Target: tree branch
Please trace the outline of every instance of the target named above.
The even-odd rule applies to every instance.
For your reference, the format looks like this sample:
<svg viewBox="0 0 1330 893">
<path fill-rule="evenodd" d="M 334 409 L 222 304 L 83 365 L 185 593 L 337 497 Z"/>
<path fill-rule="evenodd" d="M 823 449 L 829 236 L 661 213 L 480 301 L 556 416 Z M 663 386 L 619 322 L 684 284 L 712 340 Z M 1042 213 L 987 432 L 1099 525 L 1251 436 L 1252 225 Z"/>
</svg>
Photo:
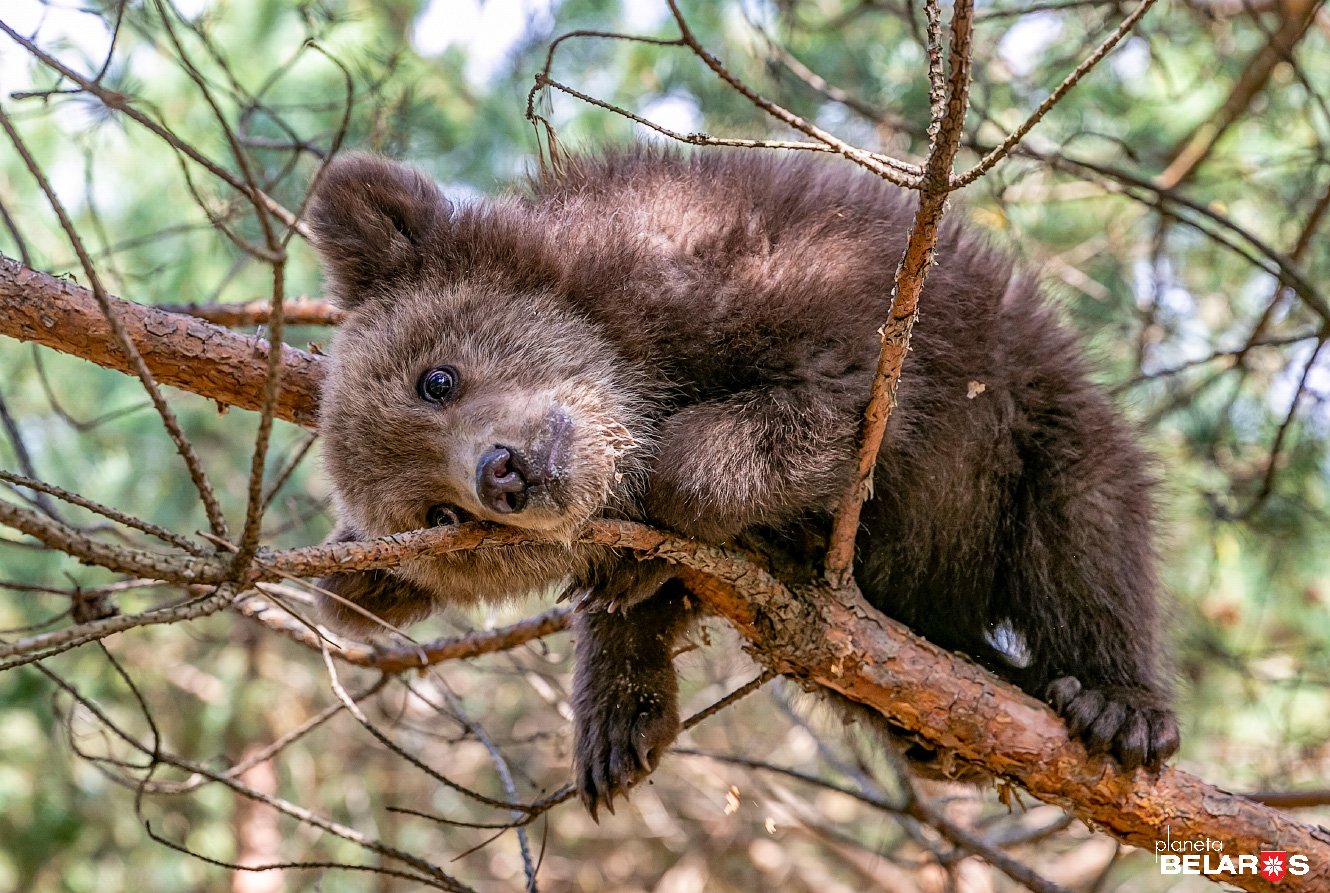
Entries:
<svg viewBox="0 0 1330 893">
<path fill-rule="evenodd" d="M 1280 15 L 1279 27 L 1246 65 L 1225 101 L 1202 123 L 1170 153 L 1171 161 L 1157 179 L 1160 189 L 1173 189 L 1189 177 L 1208 156 L 1221 137 L 1248 109 L 1253 101 L 1264 89 L 1279 63 L 1288 59 L 1314 20 L 1321 6 L 1321 0 L 1283 0 L 1275 5 Z"/>
<path fill-rule="evenodd" d="M 875 709 L 931 745 L 943 747 L 962 760 L 1020 785 L 1040 800 L 1056 805 L 1123 841 L 1149 850 L 1166 835 L 1222 840 L 1224 853 L 1256 853 L 1267 848 L 1311 855 L 1310 871 L 1301 877 L 1287 876 L 1278 887 L 1254 875 L 1224 875 L 1223 880 L 1247 891 L 1320 891 L 1330 888 L 1330 829 L 1298 822 L 1286 814 L 1210 785 L 1183 771 L 1166 766 L 1155 776 L 1143 770 L 1121 774 L 1109 758 L 1088 756 L 1080 743 L 1069 739 L 1063 724 L 1045 705 L 1006 684 L 964 658 L 925 641 L 858 598 L 843 599 L 831 593 L 790 593 L 760 602 L 700 574 L 688 572 L 684 578 L 712 610 L 728 619 L 745 637 L 757 659 L 786 675 L 831 689 Z"/>
<path fill-rule="evenodd" d="M 1133 12 L 1127 16 L 1115 31 L 1111 34 L 1093 51 L 1053 90 L 1027 119 L 1007 136 L 1001 144 L 987 153 L 974 167 L 954 179 L 954 187 L 959 188 L 971 184 L 982 176 L 1012 151 L 1045 115 L 1129 33 L 1154 4 L 1155 0 L 1142 0 Z"/>
<path fill-rule="evenodd" d="M 837 506 L 826 561 L 826 578 L 835 589 L 852 584 L 853 557 L 862 505 L 871 491 L 872 472 L 896 401 L 896 391 L 918 309 L 918 299 L 931 264 L 948 196 L 952 190 L 952 167 L 963 135 L 970 79 L 973 4 L 968 0 L 956 0 L 953 10 L 949 76 L 943 77 L 937 5 L 930 3 L 926 7 L 930 17 L 930 74 L 933 120 L 929 127 L 930 149 L 921 181 L 919 203 L 906 247 L 895 276 L 893 301 L 887 321 L 880 330 L 881 349 L 862 425 L 855 474 Z"/>
<path fill-rule="evenodd" d="M 1330 832 L 1210 785 L 1178 769 L 1120 774 L 1110 759 L 1088 756 L 1081 744 L 1068 738 L 1064 724 L 1044 705 L 964 659 L 923 640 L 867 605 L 857 593 L 822 586 L 791 589 L 753 558 L 622 522 L 595 522 L 582 533 L 586 539 L 660 557 L 682 566 L 684 580 L 713 612 L 729 620 L 746 639 L 753 654 L 770 669 L 833 690 L 874 709 L 927 742 L 1024 789 L 1131 844 L 1150 848 L 1167 834 L 1218 839 L 1228 854 L 1280 849 L 1311 855 L 1309 874 L 1286 877 L 1277 888 L 1257 876 L 1231 876 L 1224 879 L 1248 891 L 1319 891 L 1330 885 Z M 176 372 L 162 380 L 235 405 L 257 407 L 266 371 L 264 343 L 204 323 L 121 301 L 117 310 L 127 329 L 145 341 L 145 361 Z M 107 330 L 78 331 L 90 316 L 85 290 L 5 260 L 0 269 L 0 333 L 39 342 L 123 371 L 124 363 L 109 346 Z M 483 544 L 498 548 L 530 539 L 521 532 L 468 524 L 463 528 L 417 532 L 360 544 L 337 544 L 258 554 L 259 572 L 318 573 L 330 567 L 383 567 L 407 556 Z M 278 414 L 299 423 L 313 424 L 320 359 L 288 349 L 289 379 Z M 214 350 L 223 373 L 212 370 Z M 126 624 L 126 618 L 96 622 Z"/>
<path fill-rule="evenodd" d="M 209 304 L 191 303 L 157 305 L 158 309 L 202 319 L 220 326 L 237 327 L 265 325 L 271 320 L 271 302 L 265 299 L 241 303 L 213 303 Z M 286 325 L 316 325 L 323 326 L 340 324 L 345 314 L 323 299 L 299 298 L 284 302 L 282 315 Z"/>
<path fill-rule="evenodd" d="M 509 650 L 567 629 L 573 608 L 560 606 L 501 628 L 474 631 L 413 645 L 372 646 L 356 642 L 332 644 L 321 640 L 313 629 L 262 597 L 256 595 L 239 599 L 234 606 L 238 612 L 316 651 L 326 648 L 331 655 L 349 664 L 377 669 L 390 674 L 454 660 L 467 659 L 494 652 Z"/>
<path fill-rule="evenodd" d="M 258 410 L 262 403 L 265 379 L 252 374 L 265 363 L 269 346 L 265 340 L 237 334 L 204 321 L 110 298 L 116 315 L 157 382 L 206 396 L 222 405 Z M 32 269 L 0 255 L 0 334 L 35 343 L 132 375 L 130 359 L 119 349 L 91 291 L 74 283 Z M 277 417 L 312 429 L 316 424 L 319 369 L 317 356 L 284 346 L 282 383 L 275 409 Z"/>
</svg>

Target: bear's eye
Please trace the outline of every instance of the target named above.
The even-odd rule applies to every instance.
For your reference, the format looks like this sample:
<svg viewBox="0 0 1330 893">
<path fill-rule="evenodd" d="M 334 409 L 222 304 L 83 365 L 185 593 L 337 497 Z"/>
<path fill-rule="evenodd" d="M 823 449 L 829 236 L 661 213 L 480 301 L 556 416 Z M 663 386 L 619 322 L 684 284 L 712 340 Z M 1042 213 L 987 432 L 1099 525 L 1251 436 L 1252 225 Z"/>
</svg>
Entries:
<svg viewBox="0 0 1330 893">
<path fill-rule="evenodd" d="M 448 504 L 435 504 L 428 509 L 426 517 L 427 527 L 450 526 L 462 523 L 462 516 L 458 509 Z"/>
<path fill-rule="evenodd" d="M 443 404 L 452 398 L 457 391 L 460 381 L 460 377 L 456 369 L 450 366 L 440 366 L 431 369 L 422 374 L 417 384 L 417 391 L 422 400 L 437 404 Z"/>
</svg>

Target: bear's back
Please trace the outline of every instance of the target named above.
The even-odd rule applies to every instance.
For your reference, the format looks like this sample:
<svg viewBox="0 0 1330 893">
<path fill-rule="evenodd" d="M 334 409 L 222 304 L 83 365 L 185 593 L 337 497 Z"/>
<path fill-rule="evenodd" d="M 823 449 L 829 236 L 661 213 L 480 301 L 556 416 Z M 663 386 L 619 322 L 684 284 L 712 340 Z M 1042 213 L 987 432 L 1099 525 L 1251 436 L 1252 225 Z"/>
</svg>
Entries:
<svg viewBox="0 0 1330 893">
<path fill-rule="evenodd" d="M 914 217 L 915 196 L 839 159 L 813 157 L 808 154 L 712 151 L 683 155 L 648 147 L 620 153 L 570 159 L 557 172 L 532 179 L 525 204 L 548 249 L 559 258 L 560 288 L 631 349 L 639 347 L 669 371 L 670 377 L 699 382 L 700 391 L 731 389 L 775 377 L 817 375 L 835 381 L 851 376 L 857 388 L 870 373 L 877 353 L 877 330 L 889 313 L 896 268 Z M 958 223 L 949 221 L 939 241 L 939 266 L 932 271 L 924 301 L 926 321 L 915 348 L 925 355 L 967 362 L 986 352 L 1002 297 L 1012 277 L 1011 263 Z"/>
</svg>

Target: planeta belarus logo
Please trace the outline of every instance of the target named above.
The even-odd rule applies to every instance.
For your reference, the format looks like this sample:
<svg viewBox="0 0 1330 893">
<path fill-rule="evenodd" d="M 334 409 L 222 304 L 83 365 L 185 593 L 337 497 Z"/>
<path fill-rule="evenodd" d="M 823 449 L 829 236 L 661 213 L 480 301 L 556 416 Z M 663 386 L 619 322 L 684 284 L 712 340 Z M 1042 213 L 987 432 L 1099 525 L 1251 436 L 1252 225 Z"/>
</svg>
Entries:
<svg viewBox="0 0 1330 893">
<path fill-rule="evenodd" d="M 1262 850 L 1255 853 L 1224 853 L 1224 841 L 1206 837 L 1174 837 L 1166 825 L 1164 838 L 1155 842 L 1155 851 L 1161 875 L 1209 875 L 1212 880 L 1223 880 L 1233 876 L 1259 876 L 1272 885 L 1279 883 L 1288 875 L 1298 879 L 1310 873 L 1309 856 L 1298 853 L 1290 854 L 1285 850 Z"/>
</svg>

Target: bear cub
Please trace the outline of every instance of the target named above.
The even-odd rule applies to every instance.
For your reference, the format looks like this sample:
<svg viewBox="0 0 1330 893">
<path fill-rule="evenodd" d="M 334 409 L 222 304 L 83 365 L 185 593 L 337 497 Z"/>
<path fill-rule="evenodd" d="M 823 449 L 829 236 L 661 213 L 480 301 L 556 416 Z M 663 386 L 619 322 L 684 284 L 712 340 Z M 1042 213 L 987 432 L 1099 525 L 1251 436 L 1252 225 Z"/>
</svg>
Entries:
<svg viewBox="0 0 1330 893">
<path fill-rule="evenodd" d="M 333 301 L 348 314 L 333 342 L 321 409 L 325 462 L 335 492 L 338 540 L 360 539 L 477 519 L 541 532 L 542 543 L 422 558 L 390 571 L 336 574 L 320 582 L 343 599 L 397 626 L 442 606 L 506 598 L 558 586 L 576 594 L 575 787 L 593 814 L 650 772 L 680 729 L 672 651 L 693 620 L 686 594 L 668 564 L 569 540 L 581 523 L 596 517 L 633 519 L 717 544 L 824 529 L 850 477 L 894 277 L 916 204 L 912 195 L 844 164 L 788 154 L 639 150 L 573 160 L 509 198 L 452 203 L 416 169 L 364 154 L 331 163 L 314 194 L 310 221 Z M 942 233 L 857 541 L 856 579 L 869 602 L 939 645 L 964 652 L 1055 707 L 1092 750 L 1110 752 L 1124 768 L 1156 767 L 1178 749 L 1178 732 L 1162 661 L 1149 465 L 1128 426 L 1089 378 L 1078 344 L 1040 295 L 1034 279 L 949 217 Z M 367 628 L 359 613 L 330 598 L 327 610 L 345 626 Z"/>
</svg>

